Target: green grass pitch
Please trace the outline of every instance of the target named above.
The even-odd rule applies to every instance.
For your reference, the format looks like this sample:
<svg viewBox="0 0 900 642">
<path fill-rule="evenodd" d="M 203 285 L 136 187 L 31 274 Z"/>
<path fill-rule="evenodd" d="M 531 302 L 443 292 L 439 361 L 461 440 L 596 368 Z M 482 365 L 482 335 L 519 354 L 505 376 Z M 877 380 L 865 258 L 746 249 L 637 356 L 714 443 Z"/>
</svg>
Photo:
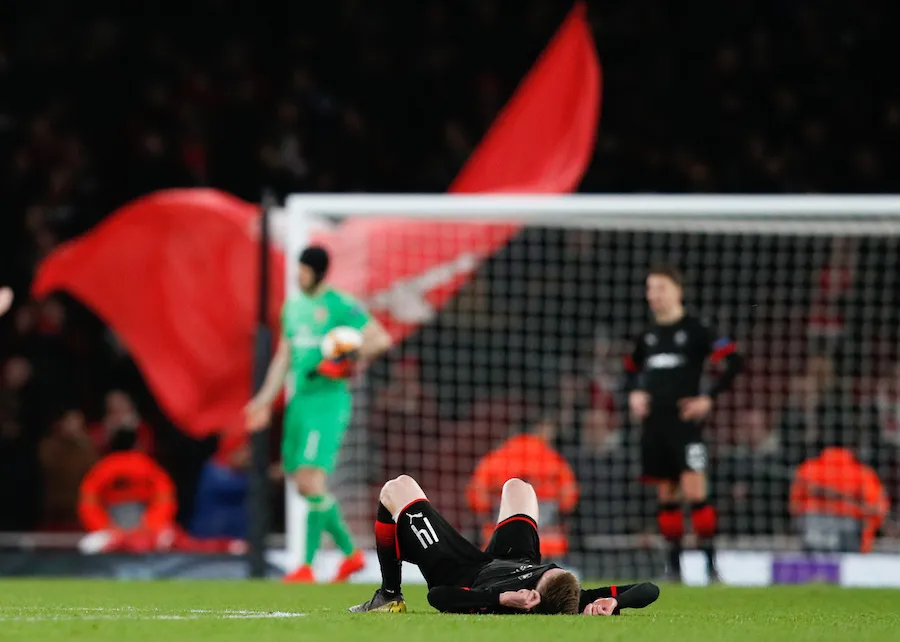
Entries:
<svg viewBox="0 0 900 642">
<path fill-rule="evenodd" d="M 456 616 L 440 615 L 427 606 L 423 587 L 410 587 L 406 594 L 411 611 L 404 615 L 379 614 L 349 615 L 345 607 L 369 598 L 374 587 L 357 585 L 313 586 L 286 586 L 273 582 L 141 582 L 0 580 L 0 642 L 15 641 L 182 642 L 206 641 L 295 642 L 302 640 L 381 642 L 417 641 L 428 642 L 504 642 L 592 640 L 634 642 L 829 642 L 900 641 L 900 591 L 854 590 L 823 586 L 778 587 L 769 589 L 687 588 L 664 585 L 659 602 L 642 611 L 628 611 L 621 617 Z"/>
</svg>

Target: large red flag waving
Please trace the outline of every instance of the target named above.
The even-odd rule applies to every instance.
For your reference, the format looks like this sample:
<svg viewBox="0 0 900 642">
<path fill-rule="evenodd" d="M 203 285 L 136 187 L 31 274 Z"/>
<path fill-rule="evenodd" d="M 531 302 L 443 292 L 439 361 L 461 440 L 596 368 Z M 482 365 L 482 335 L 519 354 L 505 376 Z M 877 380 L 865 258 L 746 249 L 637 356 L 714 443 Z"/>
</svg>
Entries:
<svg viewBox="0 0 900 642">
<path fill-rule="evenodd" d="M 575 190 L 592 159 L 601 103 L 601 71 L 583 3 L 577 3 L 452 184 L 451 193 L 563 193 Z M 470 223 L 418 220 L 368 220 L 351 218 L 334 232 L 317 236 L 315 241 L 328 247 L 336 258 L 331 281 L 363 297 L 397 341 L 431 317 L 465 283 L 483 259 L 507 243 L 520 226 L 494 223 Z"/>
<path fill-rule="evenodd" d="M 162 191 L 119 209 L 103 224 L 55 251 L 40 267 L 33 289 L 36 297 L 64 289 L 89 306 L 118 333 L 130 351 L 162 408 L 189 435 L 202 437 L 239 423 L 241 409 L 250 394 L 257 260 L 258 213 L 256 207 L 210 189 Z M 560 193 L 576 188 L 592 156 L 600 108 L 600 69 L 582 3 L 577 4 L 451 186 L 453 192 Z M 332 282 L 363 297 L 397 340 L 434 315 L 470 276 L 482 260 L 504 245 L 519 227 L 509 224 L 350 219 L 335 232 L 316 238 L 333 252 Z M 284 290 L 282 255 L 272 250 L 271 317 L 274 326 Z"/>
<path fill-rule="evenodd" d="M 256 314 L 256 298 L 252 295 L 259 281 L 259 207 L 210 188 L 162 191 L 125 205 L 88 233 L 58 248 L 39 268 L 32 290 L 38 298 L 56 290 L 65 290 L 84 303 L 109 324 L 129 350 L 161 407 L 177 425 L 193 436 L 204 436 L 234 425 L 251 392 L 252 353 Z M 285 267 L 280 253 L 271 253 L 270 322 L 276 326 L 284 288 Z"/>
</svg>

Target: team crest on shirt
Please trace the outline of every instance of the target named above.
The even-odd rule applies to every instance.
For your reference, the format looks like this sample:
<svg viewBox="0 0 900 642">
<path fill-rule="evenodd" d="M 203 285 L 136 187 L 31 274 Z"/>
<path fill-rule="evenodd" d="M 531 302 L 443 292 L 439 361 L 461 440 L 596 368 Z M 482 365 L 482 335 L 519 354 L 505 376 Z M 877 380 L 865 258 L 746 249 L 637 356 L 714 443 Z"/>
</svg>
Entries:
<svg viewBox="0 0 900 642">
<path fill-rule="evenodd" d="M 317 307 L 314 314 L 314 317 L 317 323 L 324 323 L 328 318 L 328 312 L 326 308 L 322 307 Z"/>
<path fill-rule="evenodd" d="M 294 335 L 291 339 L 291 342 L 294 347 L 299 349 L 303 349 L 315 346 L 319 344 L 319 339 L 316 338 L 308 327 L 304 326 L 300 326 Z"/>
<path fill-rule="evenodd" d="M 646 344 L 649 346 L 653 346 L 657 344 L 657 339 L 656 335 L 652 333 L 647 333 L 649 334 L 646 334 L 644 339 Z"/>
<path fill-rule="evenodd" d="M 686 333 L 682 330 L 678 330 L 674 336 L 674 340 L 677 345 L 684 345 L 687 339 Z"/>
</svg>

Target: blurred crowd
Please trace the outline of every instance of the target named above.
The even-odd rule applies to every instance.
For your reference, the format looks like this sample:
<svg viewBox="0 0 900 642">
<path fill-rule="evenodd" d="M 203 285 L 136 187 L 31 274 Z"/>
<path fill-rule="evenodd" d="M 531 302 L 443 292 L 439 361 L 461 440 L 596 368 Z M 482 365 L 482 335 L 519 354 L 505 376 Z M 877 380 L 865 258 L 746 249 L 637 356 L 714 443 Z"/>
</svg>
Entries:
<svg viewBox="0 0 900 642">
<path fill-rule="evenodd" d="M 173 186 L 214 186 L 256 201 L 265 185 L 282 194 L 299 191 L 443 192 L 563 17 L 570 3 L 539 0 L 427 0 L 423 2 L 363 3 L 361 0 L 282 4 L 209 0 L 155 3 L 153 10 L 38 0 L 9 7 L 0 28 L 0 281 L 16 288 L 18 305 L 0 323 L 0 531 L 77 526 L 72 483 L 102 454 L 117 430 L 136 431 L 138 445 L 167 469 L 178 485 L 181 522 L 190 517 L 201 464 L 217 449 L 215 443 L 188 443 L 155 407 L 120 341 L 96 317 L 65 296 L 42 302 L 28 301 L 29 281 L 41 259 L 66 240 L 142 193 Z M 588 192 L 888 192 L 900 148 L 900 96 L 896 84 L 878 81 L 892 55 L 881 4 L 862 10 L 811 2 L 691 3 L 689 7 L 651 0 L 588 2 L 590 17 L 604 70 L 603 118 L 596 155 L 581 188 Z M 543 308 L 545 295 L 571 318 L 545 317 L 545 340 L 534 363 L 500 363 L 493 387 L 534 400 L 535 391 L 514 382 L 517 373 L 549 368 L 555 373 L 539 405 L 463 399 L 467 407 L 447 407 L 446 398 L 455 397 L 453 378 L 416 346 L 448 345 L 433 339 L 435 331 L 454 337 L 452 344 L 472 353 L 484 353 L 485 326 L 510 329 L 514 316 L 466 314 L 511 274 L 508 259 L 515 246 L 483 272 L 452 309 L 408 347 L 411 355 L 389 374 L 385 364 L 374 401 L 373 437 L 383 434 L 384 412 L 416 417 L 421 445 L 408 450 L 429 455 L 418 460 L 470 471 L 483 452 L 459 444 L 490 444 L 550 413 L 555 433 L 578 452 L 573 465 L 591 453 L 613 459 L 623 420 L 605 356 L 588 366 L 566 365 L 600 326 L 599 354 L 617 357 L 642 312 L 617 315 L 594 308 L 622 304 L 598 276 L 634 280 L 625 286 L 630 297 L 647 253 L 622 258 L 633 263 L 624 273 L 596 263 L 604 239 L 520 238 L 520 249 L 546 243 L 547 268 L 556 271 L 529 275 L 530 294 L 507 304 Z M 773 366 L 764 357 L 749 380 L 787 383 L 792 394 L 804 389 L 805 415 L 787 400 L 743 404 L 716 425 L 734 434 L 723 439 L 723 456 L 784 457 L 773 426 L 784 420 L 797 432 L 809 410 L 852 397 L 874 419 L 863 445 L 877 453 L 893 453 L 875 438 L 897 441 L 893 355 L 850 362 L 829 350 L 816 351 L 821 360 Z M 817 258 L 797 264 L 796 282 L 815 294 L 818 284 L 862 295 L 847 308 L 868 312 L 890 306 L 889 285 L 860 283 L 861 275 L 889 267 L 885 262 L 852 272 L 842 287 L 845 266 L 834 267 L 836 277 L 809 278 L 818 269 L 829 269 L 828 251 L 804 245 L 800 255 Z M 794 318 L 782 311 L 738 330 L 764 347 L 775 326 Z M 847 321 L 854 355 L 874 355 L 861 319 Z M 738 501 L 753 480 L 736 471 L 723 492 Z M 809 333 L 835 343 L 829 315 L 809 321 Z M 403 386 L 413 386 L 414 372 L 434 394 L 419 400 Z M 728 322 L 743 317 L 748 299 L 733 302 Z M 478 441 L 464 437 L 492 425 L 498 434 Z M 563 304 L 564 296 L 594 303 L 587 308 Z M 761 292 L 780 278 L 774 272 L 756 285 Z M 774 328 L 784 341 L 796 340 L 796 331 Z M 617 238 L 617 247 L 641 247 L 633 238 Z M 580 282 L 591 293 L 566 289 L 561 283 Z M 872 463 L 890 472 L 887 454 Z M 859 363 L 877 364 L 878 372 L 866 371 Z M 837 394 L 835 380 L 853 391 Z M 566 244 L 565 262 L 554 244 Z M 572 438 L 574 424 L 588 426 Z"/>
</svg>

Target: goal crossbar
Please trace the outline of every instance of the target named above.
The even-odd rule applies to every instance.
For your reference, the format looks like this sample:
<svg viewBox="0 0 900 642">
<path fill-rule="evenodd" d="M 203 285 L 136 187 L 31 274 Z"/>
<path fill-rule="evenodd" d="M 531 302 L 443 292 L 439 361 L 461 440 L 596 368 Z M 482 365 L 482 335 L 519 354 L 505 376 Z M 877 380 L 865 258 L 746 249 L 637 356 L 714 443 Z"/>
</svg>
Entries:
<svg viewBox="0 0 900 642">
<path fill-rule="evenodd" d="M 735 234 L 747 233 L 816 235 L 839 234 L 850 236 L 900 234 L 900 196 L 856 195 L 796 195 L 774 196 L 750 195 L 388 195 L 353 194 L 349 195 L 292 195 L 286 201 L 286 211 L 293 214 L 300 212 L 314 216 L 335 216 L 357 218 L 412 218 L 418 220 L 448 220 L 464 222 L 508 221 L 524 224 L 550 225 L 560 228 L 587 228 L 617 230 Z"/>
<path fill-rule="evenodd" d="M 900 195 L 836 195 L 832 196 L 810 195 L 765 196 L 759 195 L 452 195 L 374 195 L 370 194 L 312 195 L 289 195 L 286 205 L 289 211 L 299 209 L 325 214 L 350 214 L 361 217 L 402 216 L 410 215 L 459 219 L 479 219 L 511 216 L 523 222 L 546 222 L 548 213 L 566 216 L 614 217 L 635 215 L 659 217 L 720 218 L 752 217 L 767 218 L 845 218 L 900 217 Z"/>
</svg>

